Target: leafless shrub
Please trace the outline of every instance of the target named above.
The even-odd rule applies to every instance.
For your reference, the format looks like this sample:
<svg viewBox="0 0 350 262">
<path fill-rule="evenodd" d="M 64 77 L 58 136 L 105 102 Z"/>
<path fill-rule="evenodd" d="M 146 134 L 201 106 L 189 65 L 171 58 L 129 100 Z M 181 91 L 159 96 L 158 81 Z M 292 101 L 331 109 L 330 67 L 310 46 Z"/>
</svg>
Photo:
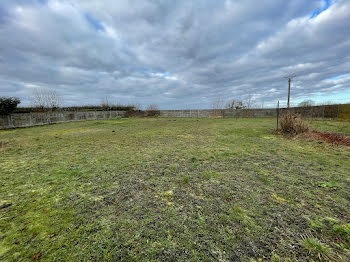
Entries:
<svg viewBox="0 0 350 262">
<path fill-rule="evenodd" d="M 147 106 L 146 111 L 146 116 L 152 117 L 155 116 L 159 116 L 160 114 L 159 108 L 158 105 L 154 104 L 151 104 Z"/>
<path fill-rule="evenodd" d="M 126 111 L 126 112 L 125 116 L 128 117 L 145 117 L 147 116 L 147 112 L 146 111 L 138 110 L 135 110 L 131 111 Z"/>
<path fill-rule="evenodd" d="M 288 113 L 282 117 L 280 121 L 280 124 L 282 132 L 288 134 L 295 135 L 307 132 L 309 131 L 309 124 L 302 119 L 298 116 L 294 114 Z"/>
<path fill-rule="evenodd" d="M 112 102 L 107 96 L 102 98 L 101 99 L 100 105 L 96 107 L 104 111 L 115 111 L 119 110 L 126 111 L 136 111 L 140 110 L 140 105 L 136 104 L 128 103 L 130 104 L 126 104 L 114 102 Z"/>
</svg>

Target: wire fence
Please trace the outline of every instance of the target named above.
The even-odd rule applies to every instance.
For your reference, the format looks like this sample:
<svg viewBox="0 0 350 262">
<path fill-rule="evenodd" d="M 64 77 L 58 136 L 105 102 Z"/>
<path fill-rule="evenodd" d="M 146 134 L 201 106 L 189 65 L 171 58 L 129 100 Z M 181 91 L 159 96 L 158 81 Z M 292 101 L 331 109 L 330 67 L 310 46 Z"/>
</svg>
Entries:
<svg viewBox="0 0 350 262">
<path fill-rule="evenodd" d="M 306 118 L 321 119 L 350 119 L 350 104 L 337 104 L 335 105 L 329 105 L 311 106 L 301 107 L 283 108 L 281 109 L 281 113 L 284 114 L 288 112 L 299 115 L 302 117 Z"/>
<path fill-rule="evenodd" d="M 242 109 L 211 109 L 203 110 L 199 109 L 185 110 L 160 110 L 160 115 L 166 117 L 216 117 L 221 118 L 238 117 L 236 118 L 245 117 L 276 117 L 277 113 L 276 108 L 257 108 L 251 109 L 246 108 Z M 304 118 L 319 119 L 350 119 L 350 104 L 343 104 L 339 105 L 337 104 L 335 105 L 309 106 L 303 107 L 280 108 L 280 114 L 281 116 L 287 113 L 290 113 L 298 115 Z"/>
</svg>

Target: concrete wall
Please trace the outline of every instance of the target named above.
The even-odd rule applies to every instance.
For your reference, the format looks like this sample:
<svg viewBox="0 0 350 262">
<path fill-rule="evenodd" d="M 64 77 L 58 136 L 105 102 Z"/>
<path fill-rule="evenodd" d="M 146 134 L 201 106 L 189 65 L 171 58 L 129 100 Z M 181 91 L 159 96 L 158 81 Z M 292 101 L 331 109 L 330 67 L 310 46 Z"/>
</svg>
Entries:
<svg viewBox="0 0 350 262">
<path fill-rule="evenodd" d="M 12 114 L 8 116 L 0 116 L 0 129 L 5 129 L 23 127 L 27 127 L 39 125 L 43 125 L 57 123 L 75 121 L 95 120 L 102 119 L 107 119 L 121 117 L 125 117 L 125 111 L 90 111 L 88 112 L 57 112 L 35 113 L 30 113 Z"/>
<path fill-rule="evenodd" d="M 221 110 L 161 110 L 160 112 L 160 116 L 165 117 L 192 117 L 199 118 L 197 117 L 203 118 L 212 117 L 221 115 L 222 116 Z"/>
</svg>

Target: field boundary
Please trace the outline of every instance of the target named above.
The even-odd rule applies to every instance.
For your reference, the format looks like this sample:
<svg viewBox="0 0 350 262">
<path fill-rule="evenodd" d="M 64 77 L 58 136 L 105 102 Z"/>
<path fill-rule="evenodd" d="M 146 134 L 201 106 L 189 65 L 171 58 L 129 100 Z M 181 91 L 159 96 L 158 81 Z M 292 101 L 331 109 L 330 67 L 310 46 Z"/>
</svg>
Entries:
<svg viewBox="0 0 350 262">
<path fill-rule="evenodd" d="M 96 120 L 116 118 L 125 116 L 126 111 L 89 111 L 87 112 L 56 112 L 34 113 L 21 113 L 13 114 L 6 116 L 0 116 L 0 129 L 10 129 L 15 128 L 36 126 L 41 125 L 45 125 L 59 123 L 78 121 Z"/>
<path fill-rule="evenodd" d="M 0 116 L 0 129 L 7 129 L 33 126 L 67 122 L 106 119 L 121 117 L 128 117 L 128 113 L 125 111 L 88 111 L 84 112 L 64 111 L 53 111 L 55 112 L 33 113 L 17 113 L 6 116 Z M 237 110 L 221 109 L 209 109 L 187 110 L 159 110 L 159 116 L 163 117 L 186 118 L 233 118 L 250 117 L 254 118 L 275 117 L 277 116 L 277 110 L 274 108 L 270 108 L 266 109 L 241 109 Z M 288 111 L 294 114 L 298 114 L 305 118 L 314 119 L 350 119 L 350 104 L 343 104 L 339 105 L 329 105 L 306 107 L 294 107 L 289 109 L 283 108 L 280 109 L 280 114 L 284 114 Z"/>
<path fill-rule="evenodd" d="M 198 117 L 200 118 L 221 117 L 225 118 L 230 117 L 253 117 L 257 118 L 266 117 L 277 117 L 277 112 L 276 108 L 269 108 L 263 109 L 245 109 L 233 110 L 227 109 L 187 110 L 160 110 L 160 116 L 167 117 Z M 316 119 L 350 119 L 350 104 L 336 104 L 334 105 L 329 105 L 313 106 L 303 107 L 281 108 L 280 111 L 281 114 L 288 112 L 299 115 L 305 118 Z"/>
</svg>

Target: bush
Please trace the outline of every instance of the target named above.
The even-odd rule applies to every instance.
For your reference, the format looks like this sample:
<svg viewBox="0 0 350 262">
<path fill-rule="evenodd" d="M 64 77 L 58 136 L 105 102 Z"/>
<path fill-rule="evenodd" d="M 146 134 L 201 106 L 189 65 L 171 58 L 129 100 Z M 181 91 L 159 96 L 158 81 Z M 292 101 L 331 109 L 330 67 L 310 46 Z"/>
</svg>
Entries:
<svg viewBox="0 0 350 262">
<path fill-rule="evenodd" d="M 290 134 L 295 135 L 307 132 L 309 130 L 309 126 L 308 123 L 303 120 L 298 116 L 294 114 L 288 113 L 281 118 L 280 123 L 281 128 L 282 132 Z"/>
<path fill-rule="evenodd" d="M 20 104 L 20 100 L 19 98 L 11 97 L 0 97 L 0 115 L 8 115 L 12 113 L 17 107 L 18 104 Z"/>
<path fill-rule="evenodd" d="M 136 110 L 132 111 L 127 111 L 125 116 L 128 117 L 144 117 L 146 116 L 146 112 L 141 110 Z"/>
<path fill-rule="evenodd" d="M 158 106 L 154 104 L 150 104 L 152 105 L 148 105 L 146 109 L 146 116 L 151 117 L 158 116 L 160 115 L 160 111 Z"/>
</svg>

